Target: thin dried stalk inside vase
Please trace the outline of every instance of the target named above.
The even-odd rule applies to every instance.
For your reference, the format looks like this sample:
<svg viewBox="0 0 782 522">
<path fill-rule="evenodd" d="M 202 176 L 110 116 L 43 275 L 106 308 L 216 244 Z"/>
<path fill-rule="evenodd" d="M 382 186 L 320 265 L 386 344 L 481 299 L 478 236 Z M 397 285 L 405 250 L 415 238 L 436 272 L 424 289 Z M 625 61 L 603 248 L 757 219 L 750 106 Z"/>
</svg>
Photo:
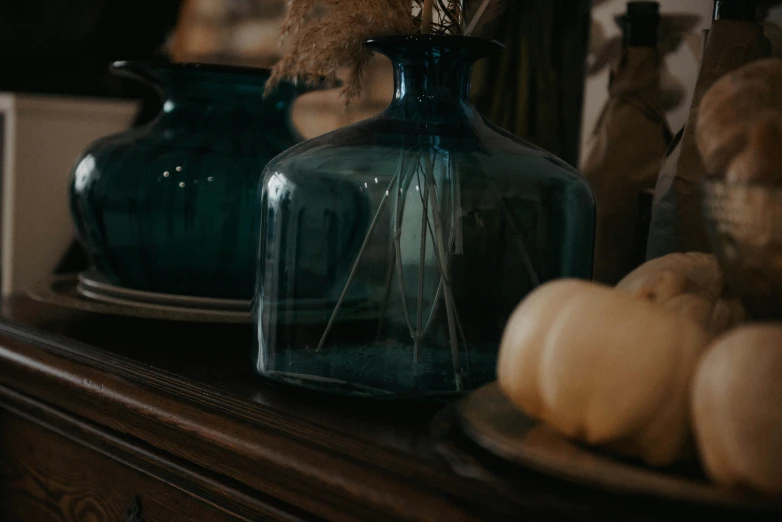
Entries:
<svg viewBox="0 0 782 522">
<path fill-rule="evenodd" d="M 449 261 L 450 250 L 457 241 L 454 224 L 459 219 L 460 211 L 454 207 L 451 212 L 451 230 L 446 234 L 435 176 L 435 166 L 437 162 L 437 150 L 426 146 L 423 151 L 417 148 L 401 150 L 398 166 L 381 200 L 351 269 L 344 287 L 327 324 L 317 348 L 322 349 L 341 309 L 367 247 L 392 194 L 395 201 L 395 211 L 393 216 L 392 245 L 389 262 L 396 267 L 396 277 L 400 295 L 402 312 L 413 344 L 413 361 L 416 366 L 421 362 L 422 343 L 439 309 L 440 300 L 444 302 L 447 325 L 448 344 L 453 365 L 455 390 L 459 392 L 464 390 L 465 369 L 462 363 L 460 344 L 464 344 L 465 354 L 467 354 L 467 345 L 459 318 L 452 290 Z M 415 319 L 411 315 L 406 291 L 402 251 L 403 219 L 408 192 L 416 178 L 422 213 Z M 433 239 L 435 262 L 440 275 L 429 315 L 424 321 L 427 244 L 429 236 Z M 381 315 L 387 312 L 393 271 L 391 267 L 386 282 L 386 287 Z M 449 160 L 447 164 L 451 184 L 458 176 Z M 452 201 L 461 200 L 455 196 Z M 378 329 L 378 338 L 382 332 Z"/>
<path fill-rule="evenodd" d="M 444 297 L 446 309 L 446 316 L 448 327 L 448 335 L 454 372 L 456 391 L 463 392 L 463 370 L 461 364 L 456 326 L 458 317 L 453 296 L 450 275 L 450 264 L 447 259 L 448 255 L 443 237 L 443 230 L 434 177 L 434 163 L 428 153 L 424 153 L 425 178 L 428 189 L 434 224 L 436 245 L 435 256 L 438 261 L 444 290 Z M 425 214 L 424 221 L 428 221 L 428 214 Z M 422 303 L 418 302 L 421 307 Z"/>
<path fill-rule="evenodd" d="M 421 239 L 419 269 L 418 292 L 417 322 L 416 333 L 414 340 L 414 364 L 418 364 L 420 357 L 420 343 L 423 336 L 423 300 L 425 276 L 425 272 L 424 268 L 426 261 L 427 226 L 428 220 L 427 218 L 429 210 L 428 204 L 429 184 L 425 182 L 422 197 L 422 214 L 425 218 L 421 220 Z"/>
<path fill-rule="evenodd" d="M 360 248 L 355 262 L 352 268 L 347 281 L 336 304 L 317 347 L 317 351 L 321 350 L 345 299 L 348 291 L 353 280 L 360 262 L 381 215 L 382 211 L 385 206 L 390 190 L 398 178 L 398 172 L 392 178 L 382 198 L 377 212 L 373 219 L 366 236 Z"/>
<path fill-rule="evenodd" d="M 421 33 L 428 33 L 431 29 L 433 18 L 434 0 L 425 0 L 422 10 L 422 16 Z"/>
</svg>

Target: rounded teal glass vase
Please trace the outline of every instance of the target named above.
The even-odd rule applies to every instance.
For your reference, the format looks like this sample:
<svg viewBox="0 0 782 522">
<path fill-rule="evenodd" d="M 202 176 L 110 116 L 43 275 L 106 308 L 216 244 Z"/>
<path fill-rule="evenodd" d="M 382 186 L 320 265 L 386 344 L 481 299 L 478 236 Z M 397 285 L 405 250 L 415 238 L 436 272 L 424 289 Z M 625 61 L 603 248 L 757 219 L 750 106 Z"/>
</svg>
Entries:
<svg viewBox="0 0 782 522">
<path fill-rule="evenodd" d="M 252 299 L 254 285 L 260 215 L 257 200 L 257 188 L 261 173 L 268 160 L 301 140 L 290 121 L 291 102 L 302 91 L 287 83 L 263 99 L 264 87 L 269 70 L 198 64 L 160 64 L 116 62 L 113 69 L 159 87 L 163 96 L 163 110 L 151 124 L 98 140 L 83 153 L 73 172 L 70 190 L 71 211 L 79 235 L 95 268 L 114 285 L 153 292 L 217 298 Z"/>
<path fill-rule="evenodd" d="M 253 309 L 257 328 L 256 371 L 274 381 L 352 395 L 417 399 L 458 394 L 493 380 L 501 334 L 512 311 L 531 290 L 547 281 L 561 277 L 591 278 L 595 215 L 593 195 L 585 179 L 565 163 L 484 120 L 469 103 L 471 64 L 502 46 L 493 41 L 468 37 L 421 35 L 383 37 L 368 40 L 367 45 L 391 58 L 395 72 L 395 97 L 385 113 L 297 145 L 272 160 L 266 168 L 259 197 L 262 215 L 257 293 Z"/>
</svg>

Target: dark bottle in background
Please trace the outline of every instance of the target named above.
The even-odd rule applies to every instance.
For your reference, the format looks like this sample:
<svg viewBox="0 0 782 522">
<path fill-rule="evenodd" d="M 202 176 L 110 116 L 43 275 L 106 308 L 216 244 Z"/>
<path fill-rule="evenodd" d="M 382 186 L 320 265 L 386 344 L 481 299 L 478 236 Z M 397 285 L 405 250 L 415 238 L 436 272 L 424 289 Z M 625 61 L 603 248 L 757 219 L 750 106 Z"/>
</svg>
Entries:
<svg viewBox="0 0 782 522">
<path fill-rule="evenodd" d="M 660 7 L 658 2 L 644 1 L 635 1 L 627 3 L 627 11 L 625 15 L 621 17 L 623 45 L 624 48 L 633 47 L 648 47 L 657 48 L 660 23 Z"/>
<path fill-rule="evenodd" d="M 628 2 L 626 14 L 617 20 L 622 28 L 623 48 L 620 57 L 612 66 L 609 88 L 609 98 L 594 130 L 591 151 L 582 169 L 594 191 L 597 208 L 597 225 L 594 272 L 595 280 L 608 284 L 614 284 L 644 261 L 648 231 L 648 212 L 641 203 L 644 193 L 654 188 L 665 153 L 671 140 L 671 134 L 664 113 L 661 83 L 661 57 L 658 47 L 660 11 L 658 2 Z"/>
</svg>

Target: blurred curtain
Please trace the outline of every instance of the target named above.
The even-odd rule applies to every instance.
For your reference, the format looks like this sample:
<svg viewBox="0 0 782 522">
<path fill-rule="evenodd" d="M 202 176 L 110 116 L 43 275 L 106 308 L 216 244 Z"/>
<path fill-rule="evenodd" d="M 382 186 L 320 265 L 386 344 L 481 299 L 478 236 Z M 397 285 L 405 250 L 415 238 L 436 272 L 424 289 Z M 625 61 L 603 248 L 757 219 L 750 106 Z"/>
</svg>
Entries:
<svg viewBox="0 0 782 522">
<path fill-rule="evenodd" d="M 515 0 L 498 27 L 496 39 L 508 46 L 505 51 L 478 63 L 473 78 L 473 100 L 479 111 L 493 123 L 553 153 L 574 166 L 578 164 L 583 98 L 592 0 Z"/>
</svg>

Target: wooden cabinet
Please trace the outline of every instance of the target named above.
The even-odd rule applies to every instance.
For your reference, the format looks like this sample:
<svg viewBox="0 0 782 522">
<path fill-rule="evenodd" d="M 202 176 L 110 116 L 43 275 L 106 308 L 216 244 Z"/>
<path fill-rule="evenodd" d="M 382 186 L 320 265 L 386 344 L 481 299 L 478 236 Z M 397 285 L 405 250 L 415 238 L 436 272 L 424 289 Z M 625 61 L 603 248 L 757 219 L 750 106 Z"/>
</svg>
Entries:
<svg viewBox="0 0 782 522">
<path fill-rule="evenodd" d="M 29 414 L 4 410 L 0 415 L 0 445 L 3 449 L 3 459 L 0 463 L 0 475 L 2 479 L 2 502 L 0 506 L 0 519 L 18 521 L 61 521 L 76 522 L 99 521 L 123 521 L 134 522 L 159 520 L 172 522 L 201 520 L 232 521 L 241 520 L 210 504 L 206 500 L 167 482 L 163 478 L 136 468 L 131 464 L 92 447 L 72 432 L 67 435 L 56 430 L 43 419 L 28 420 Z"/>
<path fill-rule="evenodd" d="M 448 522 L 508 520 L 631 521 L 708 519 L 716 514 L 694 506 L 612 495 L 511 467 L 471 446 L 447 420 L 440 405 L 352 400 L 268 385 L 254 373 L 248 352 L 253 333 L 250 326 L 166 323 L 62 311 L 18 296 L 5 300 L 0 311 L 0 521 L 149 522 L 257 520 L 323 520 L 371 522 L 398 520 Z"/>
</svg>

